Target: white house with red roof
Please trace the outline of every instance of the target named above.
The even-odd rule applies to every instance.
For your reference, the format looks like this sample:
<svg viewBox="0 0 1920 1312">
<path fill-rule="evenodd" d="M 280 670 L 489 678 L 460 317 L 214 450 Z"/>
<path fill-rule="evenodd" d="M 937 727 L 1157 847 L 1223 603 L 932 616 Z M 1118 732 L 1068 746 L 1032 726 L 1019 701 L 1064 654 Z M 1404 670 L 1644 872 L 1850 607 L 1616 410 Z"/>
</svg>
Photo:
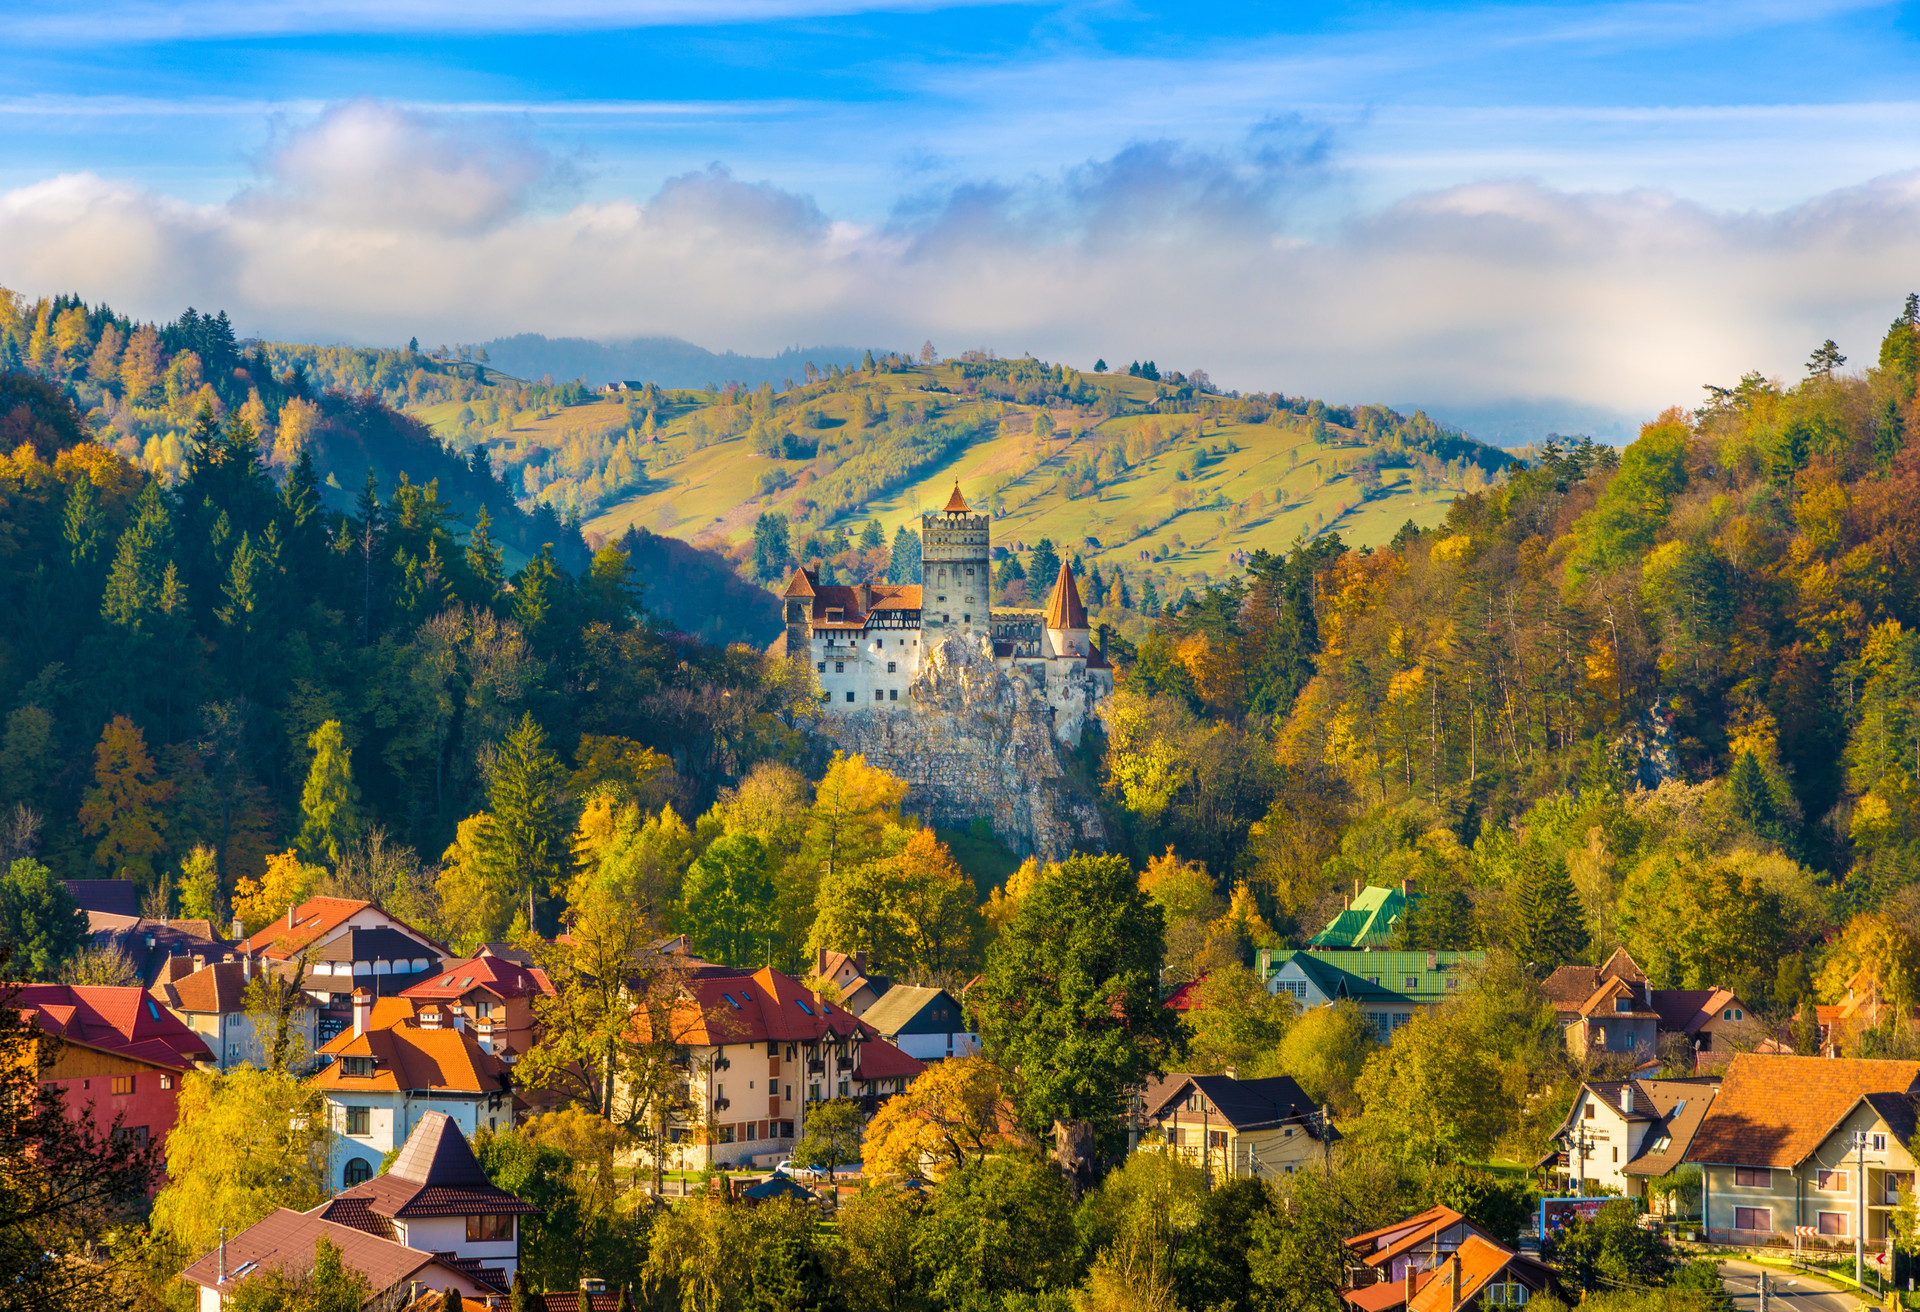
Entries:
<svg viewBox="0 0 1920 1312">
<path fill-rule="evenodd" d="M 214 1060 L 207 1043 L 139 987 L 28 984 L 12 986 L 14 1009 L 35 1021 L 58 1046 L 50 1065 L 43 1070 L 40 1082 L 60 1089 L 67 1108 L 76 1113 L 90 1106 L 95 1123 L 105 1127 L 119 1120 L 122 1132 L 142 1141 L 162 1142 L 177 1120 L 177 1098 L 182 1077 Z"/>
<path fill-rule="evenodd" d="M 510 1128 L 517 1114 L 507 1062 L 483 1048 L 462 1017 L 437 1003 L 395 997 L 376 1000 L 364 991 L 354 997 L 352 1027 L 321 1046 L 318 1054 L 327 1064 L 309 1079 L 326 1099 L 334 1135 L 329 1152 L 329 1184 L 336 1188 L 350 1188 L 372 1178 L 383 1155 L 404 1143 L 430 1113 L 444 1114 L 465 1134 Z"/>
<path fill-rule="evenodd" d="M 533 1000 L 538 997 L 555 995 L 554 987 L 543 970 L 502 956 L 484 954 L 465 960 L 444 965 L 438 975 L 402 990 L 401 997 L 426 1002 L 438 1002 L 451 1013 L 460 1015 L 484 1048 L 514 1063 L 531 1048 L 534 1036 Z"/>
<path fill-rule="evenodd" d="M 942 641 L 955 637 L 989 650 L 999 669 L 1029 678 L 1055 712 L 1055 734 L 1066 744 L 1077 745 L 1086 714 L 1113 690 L 1113 669 L 1093 643 L 1089 621 L 1072 573 L 1064 561 L 1045 608 L 993 608 L 989 516 L 972 512 L 956 484 L 943 510 L 922 516 L 922 580 L 916 584 L 866 583 L 847 585 L 823 584 L 814 568 L 796 568 L 782 595 L 786 631 L 773 647 L 777 653 L 811 664 L 820 686 L 822 706 L 837 713 L 912 711 L 908 689 Z"/>
<path fill-rule="evenodd" d="M 689 981 L 684 1006 L 674 1017 L 676 1043 L 687 1050 L 691 1114 L 670 1129 L 671 1164 L 679 1168 L 752 1165 L 756 1157 L 785 1155 L 804 1132 L 809 1107 L 842 1097 L 858 1099 L 869 1113 L 927 1068 L 881 1037 L 872 1026 L 781 972 L 768 968 L 758 971 L 703 974 Z"/>
<path fill-rule="evenodd" d="M 257 956 L 270 963 L 305 962 L 303 986 L 317 1006 L 316 1035 L 323 1044 L 350 1024 L 352 994 L 363 989 L 376 996 L 393 996 L 437 970 L 450 953 L 445 946 L 367 901 L 317 896 L 294 907 L 238 944 L 240 954 Z"/>
</svg>

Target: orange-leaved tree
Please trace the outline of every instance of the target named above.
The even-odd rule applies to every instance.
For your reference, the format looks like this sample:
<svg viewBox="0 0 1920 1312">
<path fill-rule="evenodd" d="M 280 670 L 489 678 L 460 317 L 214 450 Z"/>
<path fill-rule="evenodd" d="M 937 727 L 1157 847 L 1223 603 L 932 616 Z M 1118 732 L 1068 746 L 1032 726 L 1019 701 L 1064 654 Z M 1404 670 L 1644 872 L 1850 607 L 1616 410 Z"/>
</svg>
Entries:
<svg viewBox="0 0 1920 1312">
<path fill-rule="evenodd" d="M 169 822 L 159 809 L 174 796 L 173 784 L 159 779 L 141 729 L 123 714 L 106 724 L 95 752 L 95 786 L 86 791 L 78 816 L 83 832 L 101 839 L 94 850 L 94 863 L 143 880 L 152 876 L 153 858 L 166 850 L 162 834 Z"/>
<path fill-rule="evenodd" d="M 881 1178 L 929 1177 L 936 1180 L 984 1156 L 997 1145 L 1013 1137 L 1013 1112 L 1002 1091 L 1000 1070 L 989 1058 L 977 1056 L 935 1063 L 902 1092 L 891 1097 L 867 1125 L 862 1165 L 869 1175 Z"/>
</svg>

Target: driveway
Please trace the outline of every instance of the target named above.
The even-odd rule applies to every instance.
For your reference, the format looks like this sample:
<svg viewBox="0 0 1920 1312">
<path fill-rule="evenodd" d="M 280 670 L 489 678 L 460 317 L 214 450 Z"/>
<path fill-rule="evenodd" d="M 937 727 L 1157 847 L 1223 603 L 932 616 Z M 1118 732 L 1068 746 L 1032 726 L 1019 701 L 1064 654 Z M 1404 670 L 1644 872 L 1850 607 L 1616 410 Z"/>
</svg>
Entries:
<svg viewBox="0 0 1920 1312">
<path fill-rule="evenodd" d="M 1858 1312 L 1868 1305 L 1852 1294 L 1835 1291 L 1823 1283 L 1775 1268 L 1767 1268 L 1769 1310 L 1781 1312 Z M 1739 1312 L 1759 1312 L 1758 1279 L 1762 1268 L 1752 1263 L 1738 1260 L 1724 1260 L 1719 1265 L 1720 1274 Z"/>
</svg>

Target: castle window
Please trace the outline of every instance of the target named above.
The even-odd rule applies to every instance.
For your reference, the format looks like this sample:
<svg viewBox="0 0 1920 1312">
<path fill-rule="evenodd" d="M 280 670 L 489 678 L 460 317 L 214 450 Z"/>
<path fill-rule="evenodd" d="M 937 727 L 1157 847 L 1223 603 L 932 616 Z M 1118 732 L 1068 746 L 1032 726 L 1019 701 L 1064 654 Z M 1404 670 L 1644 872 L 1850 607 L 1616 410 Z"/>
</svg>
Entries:
<svg viewBox="0 0 1920 1312">
<path fill-rule="evenodd" d="M 883 701 L 884 697 L 882 690 L 875 689 L 875 702 Z"/>
<path fill-rule="evenodd" d="M 887 664 L 887 672 L 891 674 L 896 672 L 896 662 L 890 661 Z"/>
<path fill-rule="evenodd" d="M 831 702 L 831 692 L 821 692 L 821 700 L 823 704 Z"/>
<path fill-rule="evenodd" d="M 937 597 L 937 601 L 945 603 L 947 597 L 943 594 Z"/>
<path fill-rule="evenodd" d="M 836 661 L 834 673 L 844 673 L 844 661 Z"/>
<path fill-rule="evenodd" d="M 817 662 L 817 672 L 824 673 L 826 668 L 825 661 Z"/>
<path fill-rule="evenodd" d="M 846 702 L 853 703 L 855 700 L 855 693 L 850 690 L 845 693 Z"/>
<path fill-rule="evenodd" d="M 888 693 L 888 699 L 891 701 L 898 701 L 898 689 L 891 689 Z"/>
</svg>

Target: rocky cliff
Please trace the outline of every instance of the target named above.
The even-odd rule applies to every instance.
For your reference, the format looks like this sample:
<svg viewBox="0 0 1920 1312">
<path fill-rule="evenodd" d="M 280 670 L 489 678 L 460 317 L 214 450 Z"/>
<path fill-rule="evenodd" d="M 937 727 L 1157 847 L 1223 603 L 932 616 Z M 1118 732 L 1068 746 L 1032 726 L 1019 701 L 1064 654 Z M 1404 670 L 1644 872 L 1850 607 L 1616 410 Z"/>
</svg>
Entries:
<svg viewBox="0 0 1920 1312">
<path fill-rule="evenodd" d="M 1094 803 L 1074 790 L 1056 753 L 1054 712 L 1043 693 L 1024 677 L 1011 677 L 996 666 L 986 640 L 953 635 L 928 653 L 901 706 L 860 710 L 822 717 L 819 733 L 847 754 L 859 753 L 910 784 L 907 808 L 928 823 L 954 827 L 985 816 L 1002 842 L 1020 854 L 1058 861 L 1077 849 L 1103 850 L 1109 844 L 1105 826 Z"/>
</svg>

